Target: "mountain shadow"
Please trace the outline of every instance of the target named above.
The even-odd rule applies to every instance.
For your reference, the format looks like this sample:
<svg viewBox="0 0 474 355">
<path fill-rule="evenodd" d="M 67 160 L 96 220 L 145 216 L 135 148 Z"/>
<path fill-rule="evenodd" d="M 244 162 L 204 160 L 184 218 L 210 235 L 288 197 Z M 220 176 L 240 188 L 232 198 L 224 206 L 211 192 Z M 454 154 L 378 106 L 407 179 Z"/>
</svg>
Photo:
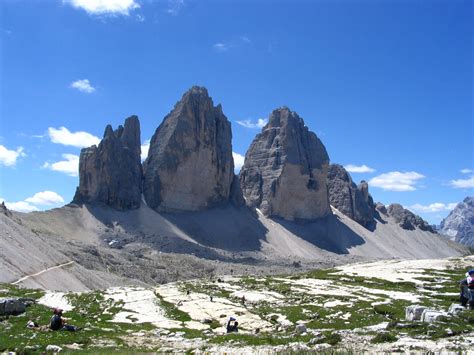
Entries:
<svg viewBox="0 0 474 355">
<path fill-rule="evenodd" d="M 235 261 L 233 257 L 227 257 L 220 253 L 216 249 L 232 253 L 259 251 L 268 231 L 249 209 L 245 207 L 239 208 L 229 205 L 198 212 L 158 213 L 144 205 L 139 209 L 125 212 L 117 211 L 109 207 L 95 204 L 87 206 L 90 213 L 106 227 L 102 237 L 105 241 L 113 241 L 118 245 L 123 245 L 133 242 L 140 242 L 160 251 L 195 255 L 202 258 L 225 261 Z"/>
<path fill-rule="evenodd" d="M 292 233 L 321 249 L 338 254 L 349 254 L 349 248 L 364 244 L 365 240 L 342 222 L 337 215 L 330 215 L 324 218 L 308 223 L 304 223 L 292 222 L 277 218 L 271 218 L 274 222 L 279 224 Z"/>
</svg>

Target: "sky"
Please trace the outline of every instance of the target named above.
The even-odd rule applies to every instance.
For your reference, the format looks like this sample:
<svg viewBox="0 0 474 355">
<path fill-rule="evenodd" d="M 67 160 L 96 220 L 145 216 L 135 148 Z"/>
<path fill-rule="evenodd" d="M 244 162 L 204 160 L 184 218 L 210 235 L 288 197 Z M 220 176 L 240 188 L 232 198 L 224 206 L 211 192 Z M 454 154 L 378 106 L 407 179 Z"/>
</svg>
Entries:
<svg viewBox="0 0 474 355">
<path fill-rule="evenodd" d="M 46 0 L 38 1 L 4 0 L 0 2 L 0 198 L 12 209 L 23 211 L 42 210 L 60 206 L 71 201 L 78 183 L 79 149 L 99 142 L 108 123 L 115 128 L 133 113 L 140 117 L 144 152 L 154 131 L 187 89 L 194 85 L 206 86 L 216 105 L 221 102 L 225 114 L 232 123 L 234 158 L 238 169 L 252 140 L 261 129 L 273 109 L 285 105 L 300 115 L 326 146 L 332 163 L 344 165 L 356 183 L 365 178 L 374 200 L 387 204 L 398 202 L 432 223 L 439 223 L 457 203 L 474 193 L 473 60 L 473 3 L 469 0 L 366 0 L 263 1 L 131 0 Z"/>
</svg>

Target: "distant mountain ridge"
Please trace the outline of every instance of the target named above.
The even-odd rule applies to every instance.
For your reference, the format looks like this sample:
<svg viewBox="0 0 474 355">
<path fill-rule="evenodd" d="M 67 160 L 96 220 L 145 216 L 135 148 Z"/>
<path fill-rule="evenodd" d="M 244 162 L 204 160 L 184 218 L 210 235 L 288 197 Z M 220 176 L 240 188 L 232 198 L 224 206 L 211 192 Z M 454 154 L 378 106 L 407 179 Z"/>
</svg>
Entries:
<svg viewBox="0 0 474 355">
<path fill-rule="evenodd" d="M 474 247 L 474 196 L 468 196 L 453 209 L 445 219 L 441 221 L 439 232 L 447 236 L 452 240 L 468 246 Z"/>
</svg>

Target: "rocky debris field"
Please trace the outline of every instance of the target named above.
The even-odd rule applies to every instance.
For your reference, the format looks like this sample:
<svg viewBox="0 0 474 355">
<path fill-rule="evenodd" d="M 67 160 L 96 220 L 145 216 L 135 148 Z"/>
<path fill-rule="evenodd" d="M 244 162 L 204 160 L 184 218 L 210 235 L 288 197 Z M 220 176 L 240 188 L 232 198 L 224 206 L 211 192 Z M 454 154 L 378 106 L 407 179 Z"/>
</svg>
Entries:
<svg viewBox="0 0 474 355">
<path fill-rule="evenodd" d="M 0 351 L 32 352 L 55 351 L 146 351 L 260 353 L 298 351 L 342 352 L 355 351 L 405 352 L 422 351 L 448 352 L 457 351 L 471 351 L 474 346 L 474 311 L 460 309 L 453 314 L 446 313 L 451 305 L 458 302 L 459 282 L 474 262 L 473 255 L 462 258 L 419 260 L 395 260 L 347 265 L 331 269 L 311 271 L 289 276 L 228 276 L 170 283 L 151 288 L 137 287 L 115 287 L 100 291 L 69 293 L 26 289 L 7 284 L 0 285 L 0 298 L 32 298 L 35 302 L 18 315 L 5 315 L 0 317 Z M 48 324 L 52 307 L 62 307 L 70 323 L 82 328 L 79 332 L 49 331 L 42 326 Z M 226 324 L 231 316 L 239 321 L 239 333 L 226 334 Z M 421 321 L 413 315 L 424 307 L 430 311 L 439 311 L 443 315 L 433 318 L 426 312 Z M 40 328 L 26 328 L 28 321 L 39 323 Z"/>
</svg>

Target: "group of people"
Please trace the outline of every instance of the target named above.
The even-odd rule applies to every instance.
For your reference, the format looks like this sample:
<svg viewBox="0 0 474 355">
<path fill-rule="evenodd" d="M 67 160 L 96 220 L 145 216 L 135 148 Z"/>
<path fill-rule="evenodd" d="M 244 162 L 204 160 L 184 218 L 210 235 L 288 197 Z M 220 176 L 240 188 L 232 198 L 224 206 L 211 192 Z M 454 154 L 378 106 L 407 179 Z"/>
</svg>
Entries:
<svg viewBox="0 0 474 355">
<path fill-rule="evenodd" d="M 461 305 L 465 307 L 469 306 L 470 310 L 474 310 L 474 269 L 470 270 L 466 273 L 466 278 L 461 281 L 460 282 L 460 301 Z"/>
</svg>

